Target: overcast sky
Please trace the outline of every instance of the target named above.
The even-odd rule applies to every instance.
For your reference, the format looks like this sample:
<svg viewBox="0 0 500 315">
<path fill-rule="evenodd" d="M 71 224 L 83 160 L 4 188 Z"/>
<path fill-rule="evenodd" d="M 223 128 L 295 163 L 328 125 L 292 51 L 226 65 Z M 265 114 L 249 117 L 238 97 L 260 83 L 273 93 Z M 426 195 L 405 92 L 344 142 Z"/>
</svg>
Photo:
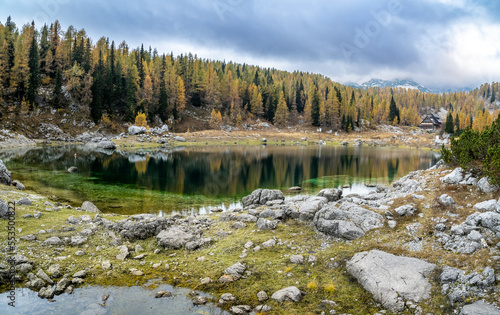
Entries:
<svg viewBox="0 0 500 315">
<path fill-rule="evenodd" d="M 145 48 L 150 45 L 161 53 L 173 51 L 175 55 L 190 52 L 204 58 L 239 62 L 293 71 L 298 70 L 324 74 L 335 81 L 363 83 L 371 78 L 392 79 L 412 79 L 431 88 L 475 87 L 485 82 L 500 81 L 500 0 L 307 0 L 118 0 L 0 0 L 1 13 L 0 20 L 3 24 L 9 14 L 19 27 L 34 20 L 38 28 L 57 19 L 65 30 L 70 24 L 79 29 L 84 28 L 95 43 L 103 35 L 118 43 L 124 40 L 134 49 L 144 42 Z"/>
</svg>

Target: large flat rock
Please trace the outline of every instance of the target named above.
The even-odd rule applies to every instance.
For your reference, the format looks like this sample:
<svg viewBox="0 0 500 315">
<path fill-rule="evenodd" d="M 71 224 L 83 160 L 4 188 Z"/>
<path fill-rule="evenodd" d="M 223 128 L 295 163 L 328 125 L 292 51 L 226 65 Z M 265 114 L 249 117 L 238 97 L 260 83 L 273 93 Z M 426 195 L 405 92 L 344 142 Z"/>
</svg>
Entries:
<svg viewBox="0 0 500 315">
<path fill-rule="evenodd" d="M 405 302 L 410 301 L 417 303 L 430 297 L 431 287 L 428 278 L 437 266 L 415 258 L 397 256 L 378 250 L 372 250 L 368 252 L 362 252 L 355 254 L 351 260 L 346 263 L 347 270 L 352 276 L 356 278 L 363 287 L 372 294 L 374 299 L 386 308 L 394 313 L 403 311 L 405 308 Z"/>
</svg>

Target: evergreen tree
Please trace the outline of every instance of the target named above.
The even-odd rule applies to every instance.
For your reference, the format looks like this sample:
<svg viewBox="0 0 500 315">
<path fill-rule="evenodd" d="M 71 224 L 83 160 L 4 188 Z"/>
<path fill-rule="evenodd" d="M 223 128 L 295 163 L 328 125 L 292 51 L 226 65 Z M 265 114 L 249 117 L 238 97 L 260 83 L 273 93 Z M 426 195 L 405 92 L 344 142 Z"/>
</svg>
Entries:
<svg viewBox="0 0 500 315">
<path fill-rule="evenodd" d="M 28 92 L 28 103 L 31 111 L 35 105 L 35 101 L 40 83 L 40 76 L 39 59 L 38 46 L 35 33 L 33 36 L 29 53 L 29 59 L 28 63 L 29 69 Z M 34 28 L 34 22 L 33 24 L 33 30 Z"/>
<path fill-rule="evenodd" d="M 285 125 L 289 115 L 289 111 L 285 100 L 283 91 L 281 91 L 280 94 L 277 108 L 274 119 L 274 124 L 278 126 L 283 126 Z"/>
<path fill-rule="evenodd" d="M 391 96 L 391 99 L 389 109 L 389 121 L 392 123 L 397 116 L 398 119 L 398 123 L 400 120 L 399 110 L 397 107 L 393 96 Z"/>
<path fill-rule="evenodd" d="M 57 109 L 62 108 L 62 102 L 63 104 L 62 95 L 62 88 L 63 82 L 62 73 L 60 69 L 59 68 L 56 72 L 55 85 L 53 92 L 53 99 L 54 105 Z"/>
<path fill-rule="evenodd" d="M 454 132 L 454 126 L 453 117 L 451 111 L 449 111 L 447 115 L 447 116 L 445 124 L 445 132 L 449 134 L 455 133 Z"/>
<path fill-rule="evenodd" d="M 320 109 L 321 95 L 318 90 L 315 87 L 311 105 L 311 113 L 312 125 L 315 126 L 319 127 L 320 125 Z"/>
</svg>

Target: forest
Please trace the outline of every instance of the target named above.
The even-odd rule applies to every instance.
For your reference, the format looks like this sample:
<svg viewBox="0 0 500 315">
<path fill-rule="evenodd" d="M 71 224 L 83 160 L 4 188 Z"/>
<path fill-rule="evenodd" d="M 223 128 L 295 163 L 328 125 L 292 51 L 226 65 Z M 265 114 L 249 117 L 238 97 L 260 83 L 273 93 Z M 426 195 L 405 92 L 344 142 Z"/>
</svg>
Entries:
<svg viewBox="0 0 500 315">
<path fill-rule="evenodd" d="M 398 88 L 374 88 L 360 89 L 340 84 L 323 75 L 297 71 L 292 72 L 237 63 L 204 59 L 190 53 L 177 55 L 161 53 L 149 46 L 130 48 L 124 40 L 118 44 L 106 37 L 101 37 L 95 43 L 84 31 L 70 26 L 64 31 L 58 21 L 37 29 L 34 22 L 18 28 L 9 16 L 4 24 L 0 23 L 0 121 L 27 119 L 44 111 L 55 110 L 59 112 L 73 113 L 74 117 L 87 118 L 98 124 L 104 122 L 133 122 L 138 114 L 145 114 L 149 125 L 168 124 L 174 128 L 190 116 L 205 118 L 203 127 L 218 128 L 223 125 L 238 126 L 260 120 L 282 127 L 301 125 L 348 131 L 361 127 L 368 127 L 384 124 L 418 126 L 423 116 L 444 109 L 453 119 L 453 132 L 470 127 L 479 132 L 490 125 L 498 115 L 499 83 L 486 83 L 472 91 L 437 94 L 424 93 L 417 90 Z"/>
</svg>

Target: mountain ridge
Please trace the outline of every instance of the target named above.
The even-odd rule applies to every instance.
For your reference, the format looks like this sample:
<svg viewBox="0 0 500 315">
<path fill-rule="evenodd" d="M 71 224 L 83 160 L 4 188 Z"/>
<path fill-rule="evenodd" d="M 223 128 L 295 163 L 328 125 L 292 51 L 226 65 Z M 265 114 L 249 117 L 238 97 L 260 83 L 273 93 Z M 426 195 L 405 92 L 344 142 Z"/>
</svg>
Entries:
<svg viewBox="0 0 500 315">
<path fill-rule="evenodd" d="M 436 89 L 427 87 L 411 79 L 403 79 L 385 80 L 377 78 L 373 78 L 368 81 L 360 84 L 353 82 L 347 82 L 343 84 L 357 88 L 361 88 L 366 89 L 370 87 L 378 87 L 382 88 L 387 87 L 397 88 L 416 89 L 424 93 L 439 93 L 437 94 L 446 93 L 459 92 L 461 91 L 468 92 L 473 89 L 467 87 L 454 89 L 450 88 L 446 88 Z"/>
</svg>

